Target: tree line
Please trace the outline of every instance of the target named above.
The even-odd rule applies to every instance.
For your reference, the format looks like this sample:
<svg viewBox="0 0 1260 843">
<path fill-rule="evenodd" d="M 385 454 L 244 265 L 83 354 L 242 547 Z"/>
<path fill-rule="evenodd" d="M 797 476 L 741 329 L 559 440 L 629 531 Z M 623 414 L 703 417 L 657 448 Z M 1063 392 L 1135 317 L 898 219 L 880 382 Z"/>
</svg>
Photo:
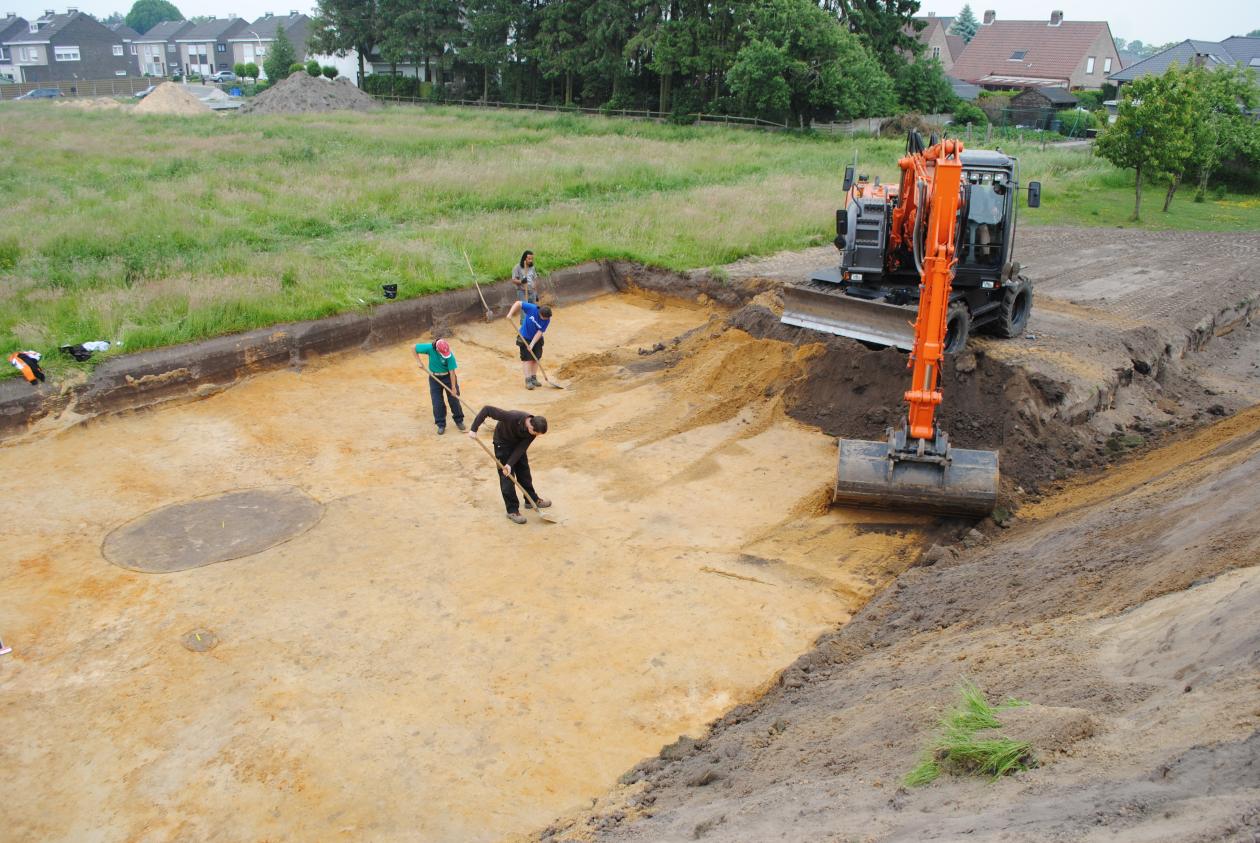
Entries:
<svg viewBox="0 0 1260 843">
<path fill-rule="evenodd" d="M 1253 174 L 1260 165 L 1260 125 L 1253 112 L 1260 103 L 1260 89 L 1254 69 L 1225 66 L 1214 69 L 1197 66 L 1181 67 L 1174 62 L 1163 75 L 1147 74 L 1124 86 L 1115 121 L 1100 135 L 1094 151 L 1118 167 L 1135 170 L 1135 221 L 1140 219 L 1143 182 L 1154 179 L 1166 183 L 1163 211 L 1167 212 L 1181 184 L 1188 178 L 1197 184 L 1195 201 L 1204 201 L 1210 179 L 1220 167 L 1235 164 Z"/>
<path fill-rule="evenodd" d="M 552 103 L 614 109 L 645 109 L 684 115 L 698 112 L 740 114 L 808 127 L 814 120 L 843 120 L 891 114 L 899 110 L 939 112 L 951 109 L 956 100 L 938 62 L 924 57 L 914 33 L 924 25 L 913 20 L 918 0 L 548 0 L 318 0 L 312 37 L 313 48 L 322 53 L 358 52 L 363 73 L 363 57 L 375 54 L 389 64 L 424 67 L 426 79 L 467 79 L 462 95 L 490 100 Z"/>
</svg>

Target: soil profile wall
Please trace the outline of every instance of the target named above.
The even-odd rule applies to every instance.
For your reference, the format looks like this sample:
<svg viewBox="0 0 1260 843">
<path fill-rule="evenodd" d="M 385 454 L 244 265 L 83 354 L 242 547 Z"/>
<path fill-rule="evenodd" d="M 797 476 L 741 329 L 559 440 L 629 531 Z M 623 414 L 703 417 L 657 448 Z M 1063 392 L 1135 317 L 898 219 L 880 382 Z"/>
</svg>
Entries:
<svg viewBox="0 0 1260 843">
<path fill-rule="evenodd" d="M 0 440 L 23 434 L 43 420 L 75 423 L 103 415 L 141 409 L 172 401 L 197 399 L 218 392 L 251 375 L 280 368 L 297 367 L 320 356 L 351 350 L 371 350 L 425 335 L 436 327 L 444 333 L 453 325 L 483 319 L 484 311 L 476 289 L 463 289 L 375 306 L 364 312 L 349 313 L 323 319 L 289 323 L 185 345 L 149 350 L 106 360 L 83 383 L 34 387 L 17 378 L 0 383 Z M 557 305 L 574 303 L 617 290 L 613 267 L 607 262 L 593 262 L 555 272 L 541 282 L 542 289 Z M 500 318 L 517 298 L 510 282 L 482 287 L 488 305 Z"/>
</svg>

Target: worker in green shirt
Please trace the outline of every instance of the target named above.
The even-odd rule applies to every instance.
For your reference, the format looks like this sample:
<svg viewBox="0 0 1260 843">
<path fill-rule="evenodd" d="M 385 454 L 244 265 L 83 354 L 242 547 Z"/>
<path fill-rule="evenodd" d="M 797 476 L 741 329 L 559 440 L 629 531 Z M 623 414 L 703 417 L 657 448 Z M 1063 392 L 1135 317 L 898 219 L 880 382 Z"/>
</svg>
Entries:
<svg viewBox="0 0 1260 843">
<path fill-rule="evenodd" d="M 462 402 L 457 398 L 459 391 L 456 360 L 449 343 L 446 339 L 439 339 L 433 343 L 420 343 L 415 345 L 415 354 L 418 363 L 434 376 L 428 379 L 433 414 L 437 435 L 445 434 L 448 402 L 455 426 L 461 431 L 465 430 Z M 427 356 L 427 368 L 423 359 L 422 354 Z M 453 395 L 446 392 L 442 385 L 449 389 Z"/>
</svg>

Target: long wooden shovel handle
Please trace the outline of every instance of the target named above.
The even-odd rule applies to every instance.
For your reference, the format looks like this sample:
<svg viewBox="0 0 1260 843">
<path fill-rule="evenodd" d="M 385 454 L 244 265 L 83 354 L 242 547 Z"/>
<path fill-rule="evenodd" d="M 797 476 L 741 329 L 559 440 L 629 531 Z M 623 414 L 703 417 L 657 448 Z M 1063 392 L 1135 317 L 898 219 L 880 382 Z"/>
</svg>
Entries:
<svg viewBox="0 0 1260 843">
<path fill-rule="evenodd" d="M 536 502 L 523 487 L 514 473 L 509 471 L 506 475 L 511 478 L 525 500 L 539 513 L 540 517 L 546 517 L 542 510 L 538 508 Z M 463 406 L 469 406 L 460 396 L 452 390 L 427 368 L 421 362 L 421 366 L 429 377 Z M 487 454 L 495 463 L 501 474 L 505 471 L 505 466 L 488 446 L 477 437 L 467 437 L 473 439 Z"/>
<path fill-rule="evenodd" d="M 466 250 L 461 250 L 468 267 L 484 309 L 488 317 L 493 313 L 487 304 L 478 282 Z"/>
</svg>

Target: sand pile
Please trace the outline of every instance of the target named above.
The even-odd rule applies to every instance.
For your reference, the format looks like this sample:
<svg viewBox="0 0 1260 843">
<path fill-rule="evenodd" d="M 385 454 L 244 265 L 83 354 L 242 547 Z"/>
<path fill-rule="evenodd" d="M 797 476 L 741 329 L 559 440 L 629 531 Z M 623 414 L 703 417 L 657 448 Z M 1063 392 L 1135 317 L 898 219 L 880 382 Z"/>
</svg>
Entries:
<svg viewBox="0 0 1260 843">
<path fill-rule="evenodd" d="M 161 84 L 143 99 L 135 109 L 136 113 L 157 114 L 165 114 L 193 116 L 209 113 L 209 108 L 196 97 L 175 83 L 166 82 Z"/>
<path fill-rule="evenodd" d="M 342 110 L 353 110 L 364 111 L 378 109 L 381 105 L 370 96 L 357 88 L 347 79 L 330 80 L 313 77 L 304 72 L 297 72 L 260 94 L 242 108 L 242 112 L 268 114 L 301 113 L 315 113 Z"/>
<path fill-rule="evenodd" d="M 110 97 L 96 97 L 92 98 L 71 98 L 53 101 L 59 107 L 71 107 L 86 110 L 113 110 L 125 107 L 124 103 Z"/>
</svg>

